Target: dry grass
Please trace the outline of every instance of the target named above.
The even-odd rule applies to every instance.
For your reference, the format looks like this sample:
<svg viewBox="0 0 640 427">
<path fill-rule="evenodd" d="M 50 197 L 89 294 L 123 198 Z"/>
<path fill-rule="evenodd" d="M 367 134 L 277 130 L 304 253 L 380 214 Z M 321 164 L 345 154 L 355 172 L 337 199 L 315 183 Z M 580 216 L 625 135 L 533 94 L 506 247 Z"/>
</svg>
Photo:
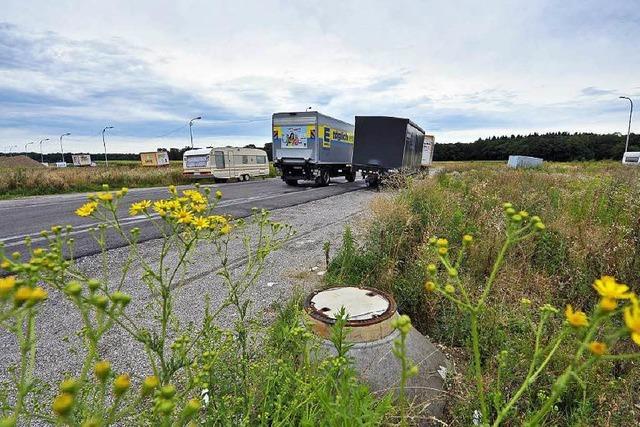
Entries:
<svg viewBox="0 0 640 427">
<path fill-rule="evenodd" d="M 141 187 L 175 185 L 190 183 L 182 175 L 182 164 L 171 164 L 170 166 L 157 168 L 143 167 L 135 163 L 110 163 L 110 167 L 39 168 L 26 169 L 22 168 L 0 168 L 0 198 L 9 198 L 21 196 L 90 191 L 98 190 L 106 183 L 115 188 L 120 187 Z"/>
</svg>

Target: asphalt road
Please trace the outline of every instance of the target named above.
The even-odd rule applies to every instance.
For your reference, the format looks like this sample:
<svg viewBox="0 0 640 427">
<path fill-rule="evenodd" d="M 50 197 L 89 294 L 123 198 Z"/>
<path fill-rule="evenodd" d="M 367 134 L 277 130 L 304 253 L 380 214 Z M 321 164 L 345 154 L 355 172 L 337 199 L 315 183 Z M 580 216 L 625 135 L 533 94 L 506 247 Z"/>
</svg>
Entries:
<svg viewBox="0 0 640 427">
<path fill-rule="evenodd" d="M 49 229 L 55 225 L 72 225 L 75 242 L 74 257 L 78 258 L 99 253 L 99 247 L 90 234 L 89 229 L 97 224 L 92 218 L 80 218 L 73 212 L 87 200 L 87 194 L 74 194 L 30 197 L 22 199 L 0 201 L 0 241 L 4 246 L 7 253 L 17 251 L 25 254 L 24 238 L 30 237 L 35 248 L 45 242 L 40 235 L 40 231 Z M 238 218 L 250 215 L 252 207 L 274 209 L 292 206 L 365 188 L 364 181 L 360 180 L 350 184 L 342 178 L 332 179 L 332 183 L 326 187 L 302 184 L 296 187 L 288 186 L 278 178 L 245 182 L 205 185 L 201 186 L 221 190 L 224 196 L 218 205 L 218 213 Z M 159 233 L 150 220 L 144 216 L 132 217 L 128 214 L 128 207 L 131 203 L 142 200 L 156 200 L 167 197 L 167 189 L 163 187 L 151 188 L 131 189 L 120 206 L 120 217 L 124 219 L 125 229 L 140 228 L 140 242 L 160 237 Z M 124 246 L 124 242 L 112 232 L 107 242 L 109 249 Z M 179 189 L 190 188 L 181 185 Z"/>
</svg>

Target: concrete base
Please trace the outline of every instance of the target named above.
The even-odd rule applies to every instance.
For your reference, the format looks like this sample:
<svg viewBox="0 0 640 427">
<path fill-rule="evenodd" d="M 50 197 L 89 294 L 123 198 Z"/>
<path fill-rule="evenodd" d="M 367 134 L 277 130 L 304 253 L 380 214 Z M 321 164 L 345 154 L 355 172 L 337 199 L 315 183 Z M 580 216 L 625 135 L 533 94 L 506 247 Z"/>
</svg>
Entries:
<svg viewBox="0 0 640 427">
<path fill-rule="evenodd" d="M 419 414 L 419 419 L 412 420 L 412 424 L 423 425 L 437 424 L 433 419 L 442 417 L 446 393 L 444 389 L 446 376 L 450 373 L 451 366 L 442 352 L 438 349 L 424 336 L 412 327 L 406 341 L 408 357 L 419 367 L 419 373 L 408 380 L 406 387 L 407 397 L 413 407 L 412 414 Z M 376 341 L 355 343 L 348 354 L 352 359 L 355 368 L 361 377 L 371 388 L 374 393 L 382 395 L 391 392 L 398 394 L 401 375 L 401 364 L 392 351 L 393 341 L 400 336 L 398 331 L 394 331 L 389 335 Z M 324 340 L 321 346 L 331 355 L 337 354 L 330 341 Z"/>
</svg>

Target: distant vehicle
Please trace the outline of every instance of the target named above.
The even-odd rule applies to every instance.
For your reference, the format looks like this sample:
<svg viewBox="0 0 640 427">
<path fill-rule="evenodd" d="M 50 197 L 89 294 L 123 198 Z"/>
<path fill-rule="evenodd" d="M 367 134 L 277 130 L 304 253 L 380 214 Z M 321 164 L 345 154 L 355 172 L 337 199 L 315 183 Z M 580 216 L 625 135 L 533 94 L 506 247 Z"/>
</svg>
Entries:
<svg viewBox="0 0 640 427">
<path fill-rule="evenodd" d="M 640 166 L 640 152 L 626 152 L 623 154 L 622 163 L 623 165 L 627 165 Z"/>
<path fill-rule="evenodd" d="M 432 135 L 425 135 L 423 145 L 422 155 L 421 162 L 421 168 L 427 168 L 431 166 L 433 159 L 435 144 L 435 137 Z"/>
<path fill-rule="evenodd" d="M 73 156 L 72 154 L 72 159 L 73 165 L 79 167 L 88 166 L 92 166 L 92 163 L 90 155 L 86 154 L 74 154 Z"/>
<path fill-rule="evenodd" d="M 366 184 L 376 188 L 382 179 L 388 175 L 400 172 L 412 172 L 420 169 L 423 156 L 423 147 L 425 136 L 424 130 L 407 118 L 401 118 L 381 116 L 355 116 L 355 143 L 353 157 L 354 168 L 360 169 Z"/>
<path fill-rule="evenodd" d="M 350 183 L 355 180 L 356 172 L 351 165 L 354 143 L 354 126 L 350 124 L 322 114 L 315 111 L 307 112 L 293 112 L 275 113 L 272 118 L 273 150 L 274 166 L 281 171 L 282 179 L 289 185 L 297 185 L 298 180 L 313 180 L 319 185 L 328 185 L 331 177 L 344 176 Z"/>
<path fill-rule="evenodd" d="M 269 175 L 269 163 L 267 158 L 267 154 L 264 150 L 253 148 L 225 147 L 214 148 L 196 149 L 185 151 L 183 158 L 183 175 L 194 179 L 201 178 L 213 178 L 217 180 L 226 180 L 234 178 L 240 181 L 247 181 L 252 177 L 265 176 Z"/>
<path fill-rule="evenodd" d="M 538 167 L 543 164 L 543 159 L 529 156 L 511 155 L 508 159 L 507 165 L 512 168 L 527 168 Z"/>
<path fill-rule="evenodd" d="M 166 166 L 170 164 L 168 153 L 165 151 L 157 151 L 155 152 L 144 152 L 140 153 L 140 157 L 142 165 L 143 166 L 153 167 Z"/>
<path fill-rule="evenodd" d="M 63 168 L 67 167 L 67 163 L 65 162 L 56 162 L 55 165 L 57 168 Z"/>
</svg>

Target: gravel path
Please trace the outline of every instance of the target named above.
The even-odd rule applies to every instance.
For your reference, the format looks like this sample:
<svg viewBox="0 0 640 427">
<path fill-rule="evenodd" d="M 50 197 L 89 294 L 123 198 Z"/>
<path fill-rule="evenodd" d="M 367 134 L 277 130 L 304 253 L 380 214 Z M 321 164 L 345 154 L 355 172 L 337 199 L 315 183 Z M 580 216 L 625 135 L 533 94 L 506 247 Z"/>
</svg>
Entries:
<svg viewBox="0 0 640 427">
<path fill-rule="evenodd" d="M 269 256 L 264 272 L 247 296 L 252 302 L 252 312 L 258 320 L 267 323 L 274 318 L 276 306 L 287 301 L 297 292 L 305 294 L 321 284 L 321 278 L 317 273 L 324 270 L 323 242 L 330 241 L 333 253 L 339 247 L 345 223 L 356 225 L 366 218 L 368 203 L 378 194 L 371 191 L 355 191 L 295 206 L 272 211 L 272 219 L 292 225 L 298 233 L 285 247 Z M 36 376 L 46 383 L 57 384 L 65 375 L 78 373 L 83 353 L 77 333 L 81 324 L 77 311 L 58 293 L 50 291 L 50 297 L 44 305 L 37 321 L 38 348 Z M 219 278 L 215 273 L 217 266 L 205 258 L 192 266 L 185 284 L 173 290 L 174 311 L 182 326 L 201 321 L 205 307 L 205 295 L 209 298 L 212 308 L 219 306 L 225 298 L 226 293 Z M 147 360 L 140 345 L 116 327 L 102 341 L 101 355 L 112 362 L 116 371 L 126 371 L 137 377 L 148 374 Z M 146 286 L 139 281 L 140 266 L 133 266 L 129 280 L 125 281 L 123 290 L 133 296 L 126 312 L 149 325 L 153 325 L 152 314 L 148 307 L 151 296 Z M 15 338 L 0 330 L 0 380 L 10 379 L 9 367 L 17 362 L 19 354 Z M 95 277 L 101 277 L 101 257 L 97 255 L 80 259 L 77 264 L 82 270 Z M 122 266 L 129 253 L 127 247 L 108 251 L 109 266 Z M 147 259 L 154 259 L 159 250 L 159 241 L 155 240 L 139 245 Z M 218 320 L 221 325 L 228 326 L 233 322 L 233 313 L 225 311 Z M 229 258 L 241 264 L 243 252 L 234 247 Z M 114 283 L 118 278 L 116 273 L 110 280 Z"/>
</svg>

